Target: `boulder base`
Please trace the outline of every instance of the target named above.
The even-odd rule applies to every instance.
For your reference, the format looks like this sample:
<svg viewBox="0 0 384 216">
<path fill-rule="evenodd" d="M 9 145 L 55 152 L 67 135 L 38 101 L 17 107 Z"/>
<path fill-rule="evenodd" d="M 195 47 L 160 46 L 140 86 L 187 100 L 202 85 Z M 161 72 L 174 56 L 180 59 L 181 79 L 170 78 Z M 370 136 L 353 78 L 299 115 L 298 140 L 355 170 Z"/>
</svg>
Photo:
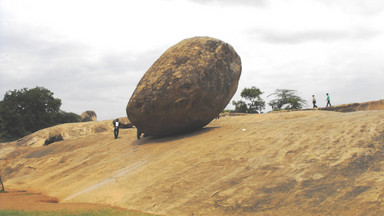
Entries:
<svg viewBox="0 0 384 216">
<path fill-rule="evenodd" d="M 138 130 L 149 136 L 164 136 L 192 131 L 203 127 L 219 115 L 229 102 L 237 90 L 238 82 L 241 72 L 241 59 L 231 45 L 220 40 L 208 37 L 193 37 L 195 38 L 186 39 L 173 46 L 163 53 L 159 58 L 148 70 L 144 75 L 138 84 L 128 104 L 126 109 L 129 120 L 136 126 Z"/>
</svg>

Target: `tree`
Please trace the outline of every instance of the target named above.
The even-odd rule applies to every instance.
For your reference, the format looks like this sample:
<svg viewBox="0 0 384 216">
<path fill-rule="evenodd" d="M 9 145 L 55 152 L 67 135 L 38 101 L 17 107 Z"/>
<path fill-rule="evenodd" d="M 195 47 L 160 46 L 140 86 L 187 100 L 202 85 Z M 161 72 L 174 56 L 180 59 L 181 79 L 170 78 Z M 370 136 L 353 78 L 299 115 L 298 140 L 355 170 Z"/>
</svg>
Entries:
<svg viewBox="0 0 384 216">
<path fill-rule="evenodd" d="M 272 108 L 274 110 L 279 110 L 283 109 L 283 108 L 287 110 L 292 109 L 301 109 L 306 103 L 306 101 L 299 96 L 296 94 L 298 94 L 296 90 L 284 89 L 278 89 L 272 94 L 267 96 L 269 97 L 273 95 L 277 98 L 272 100 L 268 103 Z"/>
<path fill-rule="evenodd" d="M 2 102 L 0 100 L 0 130 L 1 128 L 0 138 L 12 139 L 21 137 L 41 129 L 60 123 L 80 121 L 80 116 L 76 117 L 74 113 L 66 113 L 60 110 L 61 100 L 53 97 L 53 93 L 47 89 L 42 87 L 36 87 L 32 89 L 24 88 L 20 90 L 7 91 Z"/>
<path fill-rule="evenodd" d="M 233 101 L 232 104 L 235 105 L 235 112 L 248 113 L 261 113 L 264 108 L 265 110 L 265 101 L 259 96 L 264 93 L 260 90 L 260 89 L 253 86 L 254 87 L 248 88 L 244 88 L 242 91 L 240 96 L 246 100 L 248 102 L 245 102 L 241 100 L 237 101 Z"/>
<path fill-rule="evenodd" d="M 248 108 L 247 104 L 243 101 L 239 100 L 240 101 L 232 101 L 232 103 L 235 107 L 235 112 L 242 113 L 247 113 L 248 109 Z"/>
</svg>

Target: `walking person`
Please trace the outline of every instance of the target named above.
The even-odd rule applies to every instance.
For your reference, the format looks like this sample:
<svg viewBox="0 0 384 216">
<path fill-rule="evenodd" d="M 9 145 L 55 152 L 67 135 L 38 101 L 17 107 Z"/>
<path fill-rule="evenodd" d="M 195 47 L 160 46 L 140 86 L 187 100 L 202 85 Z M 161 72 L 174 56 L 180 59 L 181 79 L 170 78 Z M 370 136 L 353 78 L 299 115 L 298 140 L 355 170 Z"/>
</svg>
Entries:
<svg viewBox="0 0 384 216">
<path fill-rule="evenodd" d="M 317 108 L 315 96 L 313 94 L 312 97 L 313 108 Z"/>
<path fill-rule="evenodd" d="M 114 123 L 114 134 L 116 140 L 118 137 L 120 124 L 119 121 L 119 119 L 117 118 Z"/>
<path fill-rule="evenodd" d="M 326 107 L 327 107 L 329 106 L 327 105 L 332 106 L 330 101 L 330 97 L 328 93 L 326 93 L 327 97 L 327 101 L 326 99 L 327 102 Z"/>
</svg>

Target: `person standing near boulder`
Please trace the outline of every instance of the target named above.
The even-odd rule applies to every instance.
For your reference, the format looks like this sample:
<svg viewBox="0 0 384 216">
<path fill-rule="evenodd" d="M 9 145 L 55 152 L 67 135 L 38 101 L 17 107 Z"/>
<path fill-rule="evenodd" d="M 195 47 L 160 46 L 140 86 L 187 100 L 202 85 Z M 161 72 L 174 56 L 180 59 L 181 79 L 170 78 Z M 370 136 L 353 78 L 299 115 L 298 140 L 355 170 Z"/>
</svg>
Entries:
<svg viewBox="0 0 384 216">
<path fill-rule="evenodd" d="M 315 96 L 313 94 L 312 97 L 313 108 L 317 108 Z"/>
<path fill-rule="evenodd" d="M 114 135 L 116 140 L 118 138 L 119 130 L 120 122 L 119 124 L 119 119 L 117 118 L 114 123 Z"/>
<path fill-rule="evenodd" d="M 327 107 L 329 106 L 327 105 L 332 106 L 330 102 L 330 97 L 328 93 L 326 93 L 327 97 L 327 101 L 326 99 L 327 102 L 326 107 Z"/>
<path fill-rule="evenodd" d="M 141 139 L 140 138 L 142 134 L 142 133 L 138 128 L 137 131 L 137 139 Z"/>
<path fill-rule="evenodd" d="M 2 188 L 0 191 L 1 192 L 5 192 L 5 190 L 4 185 L 2 181 L 1 176 L 0 177 L 0 181 Z"/>
</svg>

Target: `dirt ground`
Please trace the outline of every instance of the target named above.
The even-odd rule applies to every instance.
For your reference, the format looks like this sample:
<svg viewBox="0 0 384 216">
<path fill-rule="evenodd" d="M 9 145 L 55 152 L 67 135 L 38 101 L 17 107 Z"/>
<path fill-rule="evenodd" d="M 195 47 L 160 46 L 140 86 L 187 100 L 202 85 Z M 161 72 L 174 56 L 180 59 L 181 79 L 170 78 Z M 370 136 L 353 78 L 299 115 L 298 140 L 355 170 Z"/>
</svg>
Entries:
<svg viewBox="0 0 384 216">
<path fill-rule="evenodd" d="M 115 206 L 163 215 L 381 215 L 384 209 L 384 109 L 375 107 L 378 109 L 346 113 L 316 110 L 240 115 L 227 115 L 214 120 L 204 128 L 193 133 L 158 139 L 147 137 L 137 140 L 135 129 L 122 129 L 118 139 L 113 139 L 113 130 L 111 121 L 59 125 L 55 127 L 42 130 L 20 140 L 10 143 L 0 143 L 0 172 L 6 188 L 24 188 L 29 193 L 36 192 L 59 198 L 59 204 L 88 203 Z M 44 138 L 58 133 L 62 134 L 64 140 L 44 146 Z M 58 206 L 54 198 L 35 198 L 39 200 L 47 200 L 53 202 L 39 202 L 43 205 Z"/>
<path fill-rule="evenodd" d="M 96 204 L 86 203 L 60 203 L 57 198 L 47 196 L 41 193 L 30 192 L 25 190 L 19 190 L 9 189 L 4 193 L 0 193 L 0 210 L 15 210 L 38 211 L 45 211 L 68 210 L 72 211 L 83 210 L 104 209 L 109 208 L 118 208 L 112 206 Z"/>
</svg>

